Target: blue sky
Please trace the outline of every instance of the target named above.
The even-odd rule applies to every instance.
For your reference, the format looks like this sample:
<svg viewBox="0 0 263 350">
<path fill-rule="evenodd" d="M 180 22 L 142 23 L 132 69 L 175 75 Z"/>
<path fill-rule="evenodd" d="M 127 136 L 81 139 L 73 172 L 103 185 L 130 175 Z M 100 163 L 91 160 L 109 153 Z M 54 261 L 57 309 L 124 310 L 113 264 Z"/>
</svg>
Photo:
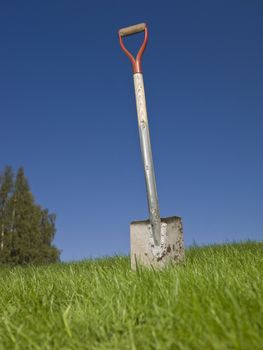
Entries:
<svg viewBox="0 0 263 350">
<path fill-rule="evenodd" d="M 140 153 L 131 65 L 120 49 L 117 37 L 118 28 L 146 21 L 149 29 L 149 42 L 143 60 L 143 69 L 160 206 L 162 216 L 178 215 L 183 218 L 186 245 L 196 242 L 202 244 L 247 239 L 263 240 L 263 164 L 262 160 L 263 138 L 263 1 L 258 1 L 132 1 L 28 1 L 1 1 L 0 6 L 0 114 L 1 126 L 0 149 L 0 169 L 9 164 L 15 168 L 23 165 L 37 202 L 57 213 L 57 232 L 55 243 L 62 251 L 62 259 L 67 261 L 129 252 L 129 222 L 147 218 L 147 206 L 143 171 Z M 141 35 L 126 40 L 128 46 L 134 50 L 140 43 Z"/>
</svg>

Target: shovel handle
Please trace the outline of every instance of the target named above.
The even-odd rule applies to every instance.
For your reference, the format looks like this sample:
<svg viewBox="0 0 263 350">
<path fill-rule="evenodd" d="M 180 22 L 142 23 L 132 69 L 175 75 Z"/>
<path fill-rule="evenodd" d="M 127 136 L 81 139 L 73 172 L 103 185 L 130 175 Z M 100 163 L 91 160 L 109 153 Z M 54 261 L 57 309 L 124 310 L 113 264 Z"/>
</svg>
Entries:
<svg viewBox="0 0 263 350">
<path fill-rule="evenodd" d="M 121 48 L 130 60 L 132 64 L 133 72 L 134 74 L 138 73 L 142 73 L 141 62 L 142 57 L 144 50 L 145 50 L 148 39 L 148 33 L 147 26 L 144 22 L 139 24 L 127 27 L 120 29 L 118 33 L 119 37 L 119 40 Z M 130 52 L 124 45 L 122 38 L 126 36 L 132 35 L 140 32 L 144 31 L 145 35 L 144 36 L 144 40 L 137 54 L 137 55 L 135 59 L 134 57 Z"/>
<path fill-rule="evenodd" d="M 145 23 L 141 23 L 139 24 L 138 24 L 123 28 L 119 30 L 119 33 L 122 37 L 127 36 L 138 33 L 138 32 L 142 32 L 146 28 L 146 24 Z"/>
</svg>

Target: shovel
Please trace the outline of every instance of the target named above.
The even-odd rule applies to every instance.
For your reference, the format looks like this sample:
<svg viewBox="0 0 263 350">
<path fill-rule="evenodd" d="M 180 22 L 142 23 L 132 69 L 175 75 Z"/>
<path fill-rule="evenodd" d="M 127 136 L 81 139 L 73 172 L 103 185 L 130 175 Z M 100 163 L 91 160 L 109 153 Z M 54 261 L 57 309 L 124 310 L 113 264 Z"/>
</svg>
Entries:
<svg viewBox="0 0 263 350">
<path fill-rule="evenodd" d="M 130 224 L 131 254 L 131 267 L 135 270 L 139 265 L 144 266 L 161 268 L 173 262 L 177 263 L 183 260 L 184 256 L 184 248 L 182 222 L 181 218 L 176 216 L 163 218 L 160 217 L 160 213 L 158 199 L 155 176 L 151 146 L 146 104 L 144 85 L 141 63 L 143 54 L 147 44 L 148 38 L 148 30 L 145 22 L 135 25 L 120 29 L 118 33 L 121 48 L 131 61 L 132 65 L 135 93 L 138 121 L 140 144 L 144 169 L 147 197 L 149 216 L 149 220 L 139 221 L 135 221 Z M 123 38 L 127 36 L 135 34 L 140 32 L 144 32 L 144 40 L 135 58 L 124 45 Z"/>
</svg>

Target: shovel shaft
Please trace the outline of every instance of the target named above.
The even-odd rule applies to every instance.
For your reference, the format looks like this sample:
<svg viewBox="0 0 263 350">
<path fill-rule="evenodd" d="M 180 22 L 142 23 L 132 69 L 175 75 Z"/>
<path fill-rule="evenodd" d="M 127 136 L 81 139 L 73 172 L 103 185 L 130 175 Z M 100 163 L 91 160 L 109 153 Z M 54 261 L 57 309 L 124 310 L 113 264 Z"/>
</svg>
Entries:
<svg viewBox="0 0 263 350">
<path fill-rule="evenodd" d="M 154 169 L 151 147 L 148 121 L 146 105 L 144 86 L 143 77 L 142 73 L 136 73 L 132 76 L 134 77 L 134 82 L 136 102 L 140 140 L 140 144 L 144 168 L 145 177 L 148 203 L 149 215 L 152 228 L 154 242 L 157 246 L 160 244 L 161 226 L 160 212 L 159 208 L 158 199 Z"/>
</svg>

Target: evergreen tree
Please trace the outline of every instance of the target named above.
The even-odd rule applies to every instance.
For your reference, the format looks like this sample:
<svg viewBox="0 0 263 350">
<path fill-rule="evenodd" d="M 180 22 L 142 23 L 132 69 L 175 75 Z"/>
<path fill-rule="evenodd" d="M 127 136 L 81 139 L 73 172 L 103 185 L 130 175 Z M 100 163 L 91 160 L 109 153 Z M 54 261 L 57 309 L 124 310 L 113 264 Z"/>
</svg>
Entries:
<svg viewBox="0 0 263 350">
<path fill-rule="evenodd" d="M 10 198 L 12 194 L 13 188 L 13 179 L 14 175 L 10 166 L 6 166 L 4 170 L 0 175 L 0 262 L 6 262 L 10 256 L 11 242 L 10 235 L 12 220 L 11 202 Z"/>
<path fill-rule="evenodd" d="M 28 182 L 25 176 L 23 168 L 19 168 L 12 189 L 11 195 L 9 195 L 8 206 L 6 221 L 8 221 L 9 233 L 8 247 L 5 254 L 0 254 L 4 257 L 0 261 L 15 264 L 42 263 L 51 263 L 59 260 L 59 251 L 52 243 L 56 231 L 55 226 L 55 214 L 49 214 L 47 209 L 42 209 L 42 207 L 36 204 L 33 195 L 30 190 Z"/>
<path fill-rule="evenodd" d="M 40 229 L 41 235 L 41 250 L 39 253 L 41 256 L 42 261 L 45 261 L 46 263 L 50 263 L 58 260 L 59 255 L 59 251 L 52 244 L 56 231 L 55 223 L 56 217 L 55 213 L 49 214 L 48 209 L 41 209 Z"/>
</svg>

